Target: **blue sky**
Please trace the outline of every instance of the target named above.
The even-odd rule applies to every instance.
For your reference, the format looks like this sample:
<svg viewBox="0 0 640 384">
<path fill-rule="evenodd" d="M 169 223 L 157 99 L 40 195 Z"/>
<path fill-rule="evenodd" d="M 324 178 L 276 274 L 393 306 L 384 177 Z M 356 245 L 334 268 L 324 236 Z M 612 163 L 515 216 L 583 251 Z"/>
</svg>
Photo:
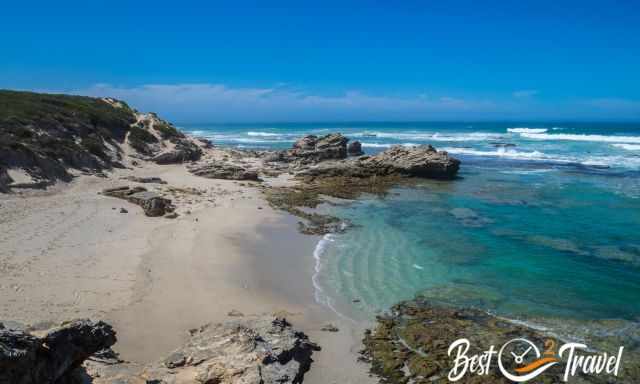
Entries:
<svg viewBox="0 0 640 384">
<path fill-rule="evenodd" d="M 113 1 L 4 2 L 0 16 L 0 87 L 121 97 L 139 109 L 154 110 L 178 121 L 421 120 L 518 120 L 583 119 L 640 120 L 640 1 L 408 1 L 402 2 L 360 1 L 250 1 L 209 2 Z"/>
</svg>

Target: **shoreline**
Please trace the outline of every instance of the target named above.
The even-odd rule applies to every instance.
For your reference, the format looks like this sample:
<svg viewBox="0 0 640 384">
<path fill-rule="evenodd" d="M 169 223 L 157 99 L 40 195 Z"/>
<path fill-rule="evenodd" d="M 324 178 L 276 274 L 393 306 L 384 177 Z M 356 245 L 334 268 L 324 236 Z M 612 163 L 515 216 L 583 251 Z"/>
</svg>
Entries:
<svg viewBox="0 0 640 384">
<path fill-rule="evenodd" d="M 281 313 L 322 348 L 314 357 L 314 365 L 304 378 L 307 383 L 359 383 L 376 382 L 368 374 L 368 366 L 357 361 L 366 324 L 356 324 L 342 319 L 325 306 L 315 301 L 312 277 L 315 265 L 313 253 L 320 237 L 301 234 L 297 229 L 297 218 L 290 214 L 272 209 L 263 198 L 259 189 L 236 181 L 208 179 L 191 175 L 182 165 L 162 166 L 147 164 L 131 171 L 113 170 L 106 179 L 83 175 L 66 184 L 53 187 L 50 191 L 10 195 L 0 210 L 19 212 L 35 221 L 49 222 L 59 215 L 69 221 L 66 204 L 72 203 L 79 218 L 73 232 L 52 223 L 41 231 L 61 241 L 60 246 L 44 241 L 33 249 L 41 254 L 32 260 L 16 260 L 25 263 L 24 272 L 14 277 L 23 281 L 22 288 L 15 289 L 9 284 L 2 284 L 2 291 L 14 291 L 14 298 L 5 296 L 0 319 L 38 325 L 55 323 L 80 317 L 96 318 L 113 324 L 119 338 L 113 349 L 125 360 L 138 367 L 163 359 L 184 342 L 190 329 L 227 320 L 233 310 L 248 316 L 266 313 Z M 170 187 L 216 189 L 215 203 L 210 204 L 205 200 L 178 205 L 179 218 L 173 220 L 145 217 L 140 208 L 124 201 L 96 194 L 104 187 L 130 183 L 120 180 L 124 176 L 160 176 Z M 10 246 L 0 254 L 5 265 L 12 259 L 28 258 L 21 250 L 27 242 L 3 230 Z M 0 224 L 19 230 L 25 236 L 37 237 L 31 226 L 12 216 L 8 216 Z M 105 228 L 115 236 L 101 243 L 86 241 L 88 232 L 100 239 Z M 90 287 L 98 283 L 102 289 L 90 292 L 77 288 L 80 280 Z M 339 332 L 325 332 L 320 329 L 328 323 L 338 326 Z M 8 272 L 5 267 L 1 270 L 4 282 Z M 39 295 L 43 292 L 51 292 L 45 299 Z M 46 276 L 40 271 L 50 268 Z"/>
</svg>

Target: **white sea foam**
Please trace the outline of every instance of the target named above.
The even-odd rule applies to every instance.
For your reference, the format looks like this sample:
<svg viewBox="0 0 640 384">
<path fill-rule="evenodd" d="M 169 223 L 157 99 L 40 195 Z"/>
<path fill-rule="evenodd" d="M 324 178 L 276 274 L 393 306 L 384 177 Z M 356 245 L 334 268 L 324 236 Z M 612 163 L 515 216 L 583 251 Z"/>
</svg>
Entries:
<svg viewBox="0 0 640 384">
<path fill-rule="evenodd" d="M 413 267 L 416 269 L 420 270 L 424 270 L 424 267 L 421 266 L 417 264 L 413 264 Z"/>
<path fill-rule="evenodd" d="M 631 151 L 636 151 L 640 150 L 640 145 L 636 144 L 626 144 L 618 143 L 616 144 L 612 144 L 612 146 L 623 149 Z"/>
<path fill-rule="evenodd" d="M 249 136 L 268 137 L 274 137 L 281 136 L 281 134 L 266 132 L 260 132 L 251 131 L 247 132 L 248 137 Z"/>
<path fill-rule="evenodd" d="M 576 141 L 596 142 L 615 143 L 640 144 L 640 136 L 627 136 L 605 135 L 596 135 L 574 134 L 557 134 L 535 133 L 520 133 L 521 137 L 539 140 L 553 140 Z"/>
<path fill-rule="evenodd" d="M 580 164 L 588 166 L 611 167 L 620 167 L 632 169 L 636 169 L 640 168 L 640 157 L 616 156 L 594 156 L 590 155 L 584 156 L 568 156 L 548 154 L 538 151 L 525 152 L 501 147 L 493 151 L 484 151 L 467 148 L 447 147 L 442 149 L 452 154 L 456 154 L 476 156 L 498 157 L 508 159 L 530 161 L 541 161 L 566 164 L 571 163 Z"/>
<path fill-rule="evenodd" d="M 391 144 L 373 143 L 361 142 L 362 147 L 377 148 L 389 148 L 395 145 L 399 145 L 408 147 L 417 146 L 421 145 L 422 144 L 408 142 L 408 143 L 395 144 Z"/>
<path fill-rule="evenodd" d="M 514 128 L 508 128 L 507 131 L 511 133 L 543 133 L 547 132 L 547 128 L 534 128 L 520 127 L 516 127 Z"/>
<path fill-rule="evenodd" d="M 467 148 L 445 147 L 443 150 L 453 154 L 458 154 L 478 156 L 483 156 L 500 157 L 512 159 L 535 160 L 549 160 L 553 159 L 567 161 L 567 160 L 561 157 L 552 157 L 541 152 L 537 151 L 526 152 L 500 147 L 492 151 L 484 151 Z"/>
<path fill-rule="evenodd" d="M 388 139 L 403 140 L 433 141 L 450 142 L 479 141 L 483 141 L 500 138 L 503 135 L 496 133 L 479 132 L 461 133 L 448 133 L 444 134 L 437 132 L 432 133 L 416 132 L 358 132 L 348 135 L 352 137 L 363 138 L 372 137 Z"/>
</svg>

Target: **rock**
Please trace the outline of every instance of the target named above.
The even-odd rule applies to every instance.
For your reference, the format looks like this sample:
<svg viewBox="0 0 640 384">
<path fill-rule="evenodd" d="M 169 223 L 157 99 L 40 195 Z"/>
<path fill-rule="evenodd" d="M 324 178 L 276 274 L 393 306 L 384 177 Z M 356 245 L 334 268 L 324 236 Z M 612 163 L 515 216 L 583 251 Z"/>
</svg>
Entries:
<svg viewBox="0 0 640 384">
<path fill-rule="evenodd" d="M 104 189 L 102 192 L 103 195 L 124 199 L 134 204 L 141 206 L 146 216 L 154 217 L 161 216 L 168 212 L 174 210 L 170 200 L 165 198 L 154 192 L 147 191 L 144 187 L 135 187 L 131 188 L 127 186 L 122 186 L 120 187 L 116 187 Z"/>
<path fill-rule="evenodd" d="M 13 181 L 11 177 L 9 175 L 6 168 L 0 165 L 0 193 L 5 193 L 9 191 L 9 187 L 8 187 Z"/>
<path fill-rule="evenodd" d="M 208 139 L 203 137 L 196 137 L 195 139 L 202 144 L 203 148 L 208 149 L 210 149 L 214 147 L 214 146 L 211 140 Z"/>
<path fill-rule="evenodd" d="M 33 384 L 50 384 L 68 381 L 74 370 L 93 354 L 110 347 L 116 342 L 115 331 L 106 323 L 87 320 L 78 320 L 66 324 L 49 332 L 43 338 L 39 338 L 23 331 L 0 329 L 0 383 Z"/>
<path fill-rule="evenodd" d="M 119 212 L 122 213 L 128 213 L 128 212 L 125 208 L 121 208 Z"/>
<path fill-rule="evenodd" d="M 146 216 L 152 217 L 163 216 L 167 212 L 169 207 L 171 207 L 171 200 L 164 198 L 157 194 L 153 192 L 147 191 L 142 191 L 128 196 L 128 200 L 133 203 L 141 206 Z"/>
<path fill-rule="evenodd" d="M 264 161 L 272 161 L 297 162 L 301 164 L 306 164 L 315 163 L 331 159 L 343 159 L 347 157 L 347 145 L 348 139 L 339 133 L 333 133 L 320 137 L 313 135 L 308 135 L 303 137 L 295 142 L 292 149 L 269 155 Z"/>
<path fill-rule="evenodd" d="M 334 325 L 329 323 L 329 324 L 324 325 L 321 329 L 321 331 L 330 332 L 338 332 L 339 330 L 339 328 Z"/>
<path fill-rule="evenodd" d="M 237 165 L 217 161 L 213 161 L 203 165 L 199 165 L 191 168 L 188 170 L 195 175 L 207 178 L 216 179 L 241 180 L 248 180 L 259 181 L 258 173 L 256 171 L 247 169 Z"/>
<path fill-rule="evenodd" d="M 370 158 L 365 160 L 365 167 L 372 167 L 378 169 L 384 169 L 389 173 L 396 173 L 416 177 L 420 177 L 450 179 L 455 177 L 459 169 L 460 161 L 451 157 L 444 151 L 438 151 L 433 147 L 428 145 L 415 147 L 395 146 L 390 148 Z"/>
<path fill-rule="evenodd" d="M 451 157 L 444 151 L 438 151 L 430 145 L 413 147 L 394 146 L 374 156 L 366 156 L 340 161 L 327 161 L 305 169 L 299 173 L 300 176 L 325 177 L 334 177 L 341 176 L 362 178 L 376 176 L 390 176 L 394 175 L 440 179 L 453 179 L 459 170 L 460 161 Z"/>
<path fill-rule="evenodd" d="M 158 177 L 144 177 L 128 176 L 123 179 L 127 180 L 140 183 L 152 183 L 163 184 L 167 184 L 167 182 Z"/>
<path fill-rule="evenodd" d="M 178 214 L 176 212 L 173 212 L 166 214 L 164 217 L 168 219 L 174 219 L 178 217 Z"/>
<path fill-rule="evenodd" d="M 365 154 L 362 150 L 362 146 L 360 142 L 358 141 L 354 141 L 350 143 L 349 144 L 347 150 L 348 154 L 352 156 L 360 156 Z"/>
<path fill-rule="evenodd" d="M 187 140 L 183 140 L 178 142 L 173 150 L 159 154 L 152 158 L 155 163 L 164 165 L 169 164 L 181 163 L 189 161 L 195 161 L 199 159 L 202 154 L 202 150 L 195 144 Z"/>
<path fill-rule="evenodd" d="M 294 330 L 286 320 L 269 316 L 262 317 L 238 318 L 216 325 L 207 325 L 189 330 L 190 337 L 186 344 L 172 352 L 168 357 L 160 362 L 147 366 L 138 373 L 130 374 L 115 373 L 111 379 L 107 372 L 93 366 L 89 373 L 90 377 L 101 371 L 100 383 L 158 383 L 259 384 L 271 384 L 302 383 L 306 372 L 310 369 L 313 352 L 320 349 L 316 344 L 312 343 L 304 333 Z"/>
<path fill-rule="evenodd" d="M 233 309 L 227 313 L 227 316 L 234 317 L 243 317 L 244 315 L 243 313 L 237 310 Z"/>
</svg>

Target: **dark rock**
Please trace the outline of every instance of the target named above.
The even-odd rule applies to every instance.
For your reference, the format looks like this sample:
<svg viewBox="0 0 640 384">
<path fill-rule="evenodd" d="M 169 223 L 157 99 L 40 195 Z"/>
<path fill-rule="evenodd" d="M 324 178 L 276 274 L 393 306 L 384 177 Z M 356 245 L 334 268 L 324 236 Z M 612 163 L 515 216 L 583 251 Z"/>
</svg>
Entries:
<svg viewBox="0 0 640 384">
<path fill-rule="evenodd" d="M 123 179 L 127 180 L 140 183 L 152 183 L 163 184 L 167 184 L 167 182 L 158 177 L 144 177 L 128 176 Z"/>
<path fill-rule="evenodd" d="M 143 191 L 128 196 L 127 200 L 142 207 L 144 212 L 146 216 L 155 217 L 159 216 L 163 216 L 171 205 L 171 200 L 165 198 L 153 192 L 147 191 Z"/>
<path fill-rule="evenodd" d="M 176 212 L 173 212 L 166 214 L 164 217 L 168 219 L 174 219 L 178 217 L 178 214 Z"/>
<path fill-rule="evenodd" d="M 87 320 L 77 320 L 53 330 L 41 338 L 36 337 L 25 332 L 5 329 L 0 329 L 0 384 L 51 384 L 63 382 L 88 358 L 99 351 L 111 347 L 116 341 L 115 331 L 106 323 Z"/>
<path fill-rule="evenodd" d="M 240 166 L 216 161 L 212 161 L 203 165 L 199 165 L 189 168 L 189 171 L 195 175 L 207 178 L 216 179 L 241 180 L 248 180 L 259 181 L 258 173 L 253 170 L 246 169 Z"/>
<path fill-rule="evenodd" d="M 362 146 L 360 142 L 358 141 L 354 141 L 350 143 L 349 144 L 347 150 L 348 154 L 352 156 L 360 156 L 365 154 L 362 150 Z"/>
<path fill-rule="evenodd" d="M 122 213 L 128 213 L 128 210 L 124 209 L 126 208 L 121 208 L 119 212 Z"/>
<path fill-rule="evenodd" d="M 296 162 L 302 164 L 310 164 L 332 159 L 343 159 L 347 157 L 347 145 L 348 139 L 339 133 L 333 133 L 320 137 L 313 135 L 307 135 L 295 142 L 292 149 L 269 155 L 264 161 L 273 161 Z"/>
<path fill-rule="evenodd" d="M 134 204 L 141 206 L 146 216 L 154 217 L 161 216 L 168 212 L 174 210 L 170 200 L 165 198 L 154 192 L 147 191 L 145 187 L 135 187 L 131 188 L 127 186 L 123 186 L 119 187 L 115 187 L 102 190 L 102 195 L 124 199 Z"/>
<path fill-rule="evenodd" d="M 13 181 L 11 177 L 9 175 L 6 168 L 0 165 L 0 193 L 5 193 L 9 191 L 9 187 L 8 187 Z"/>
<path fill-rule="evenodd" d="M 214 147 L 212 141 L 206 138 L 201 137 L 197 137 L 196 140 L 200 142 L 203 146 L 204 148 L 209 149 Z"/>
<path fill-rule="evenodd" d="M 341 176 L 362 178 L 376 176 L 389 176 L 394 175 L 441 179 L 453 179 L 459 170 L 460 161 L 451 157 L 444 151 L 438 151 L 430 145 L 426 146 L 411 147 L 395 146 L 376 155 L 341 161 L 328 161 L 305 169 L 298 174 L 302 176 L 323 177 L 334 177 Z"/>
<path fill-rule="evenodd" d="M 330 332 L 338 332 L 339 330 L 339 328 L 332 324 L 325 324 L 321 329 L 321 331 Z"/>
<path fill-rule="evenodd" d="M 202 154 L 202 150 L 195 144 L 187 140 L 182 140 L 178 142 L 173 150 L 159 154 L 151 159 L 158 164 L 171 164 L 180 163 L 198 160 Z"/>
</svg>

